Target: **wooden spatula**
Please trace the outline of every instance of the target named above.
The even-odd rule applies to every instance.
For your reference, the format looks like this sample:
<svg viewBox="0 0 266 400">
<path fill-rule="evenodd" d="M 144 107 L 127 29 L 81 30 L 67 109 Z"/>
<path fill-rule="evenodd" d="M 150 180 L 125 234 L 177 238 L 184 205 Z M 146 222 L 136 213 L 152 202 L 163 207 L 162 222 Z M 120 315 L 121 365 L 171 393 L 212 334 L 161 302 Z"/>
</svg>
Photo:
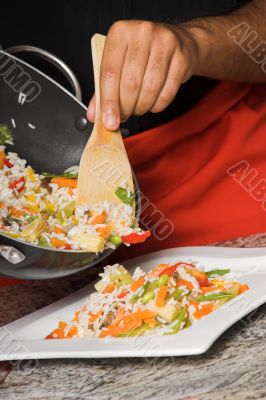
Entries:
<svg viewBox="0 0 266 400">
<path fill-rule="evenodd" d="M 91 42 L 93 63 L 95 88 L 96 114 L 93 130 L 83 152 L 80 163 L 78 179 L 78 205 L 87 204 L 100 203 L 104 201 L 117 204 L 122 203 L 115 193 L 116 188 L 126 184 L 130 191 L 134 193 L 134 188 L 131 169 L 120 131 L 113 132 L 106 129 L 103 124 L 101 119 L 100 100 L 100 71 L 101 61 L 105 43 L 105 36 L 95 34 L 92 38 Z"/>
</svg>

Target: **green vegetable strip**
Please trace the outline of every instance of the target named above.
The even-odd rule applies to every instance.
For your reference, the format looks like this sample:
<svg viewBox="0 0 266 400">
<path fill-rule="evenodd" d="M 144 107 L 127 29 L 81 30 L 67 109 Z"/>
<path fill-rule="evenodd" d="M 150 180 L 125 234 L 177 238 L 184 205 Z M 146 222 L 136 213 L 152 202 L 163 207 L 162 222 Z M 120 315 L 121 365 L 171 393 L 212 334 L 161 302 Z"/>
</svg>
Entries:
<svg viewBox="0 0 266 400">
<path fill-rule="evenodd" d="M 115 191 L 116 196 L 123 202 L 132 206 L 134 205 L 134 193 L 130 192 L 129 196 L 128 193 L 129 192 L 125 189 L 121 187 L 117 187 Z"/>
<path fill-rule="evenodd" d="M 207 271 L 206 273 L 208 277 L 210 277 L 214 275 L 218 275 L 221 276 L 226 275 L 226 274 L 231 272 L 231 270 L 229 269 L 223 269 L 219 270 L 215 270 Z"/>
<path fill-rule="evenodd" d="M 184 296 L 188 296 L 190 293 L 191 292 L 187 293 L 180 289 L 176 289 L 170 296 L 170 298 L 174 298 L 176 300 L 181 300 Z"/>
<path fill-rule="evenodd" d="M 171 327 L 171 332 L 166 332 L 165 335 L 174 334 L 178 333 L 180 331 L 182 323 L 185 320 L 187 311 L 186 307 L 183 307 L 179 313 L 176 319 L 176 324 Z"/>
<path fill-rule="evenodd" d="M 132 337 L 139 336 L 151 328 L 149 326 L 148 324 L 145 324 L 140 327 L 130 331 L 123 333 L 120 334 L 115 337 Z"/>
<path fill-rule="evenodd" d="M 13 141 L 14 139 L 14 137 L 11 130 L 8 126 L 7 124 L 0 124 L 0 145 L 5 145 L 6 143 L 6 141 Z"/>
<path fill-rule="evenodd" d="M 142 288 L 139 292 L 134 294 L 129 301 L 132 303 L 136 302 L 144 293 L 145 295 L 145 292 L 148 287 L 150 282 L 146 282 Z"/>
<path fill-rule="evenodd" d="M 228 293 L 215 293 L 217 294 L 204 295 L 198 298 L 197 299 L 198 302 L 210 301 L 226 299 L 231 299 L 229 298 L 235 297 L 235 295 Z"/>
<path fill-rule="evenodd" d="M 47 172 L 43 172 L 40 174 L 47 178 L 51 179 L 55 177 L 63 177 L 71 179 L 77 179 L 78 177 L 78 173 L 74 172 L 68 172 L 61 174 L 51 174 Z"/>
</svg>

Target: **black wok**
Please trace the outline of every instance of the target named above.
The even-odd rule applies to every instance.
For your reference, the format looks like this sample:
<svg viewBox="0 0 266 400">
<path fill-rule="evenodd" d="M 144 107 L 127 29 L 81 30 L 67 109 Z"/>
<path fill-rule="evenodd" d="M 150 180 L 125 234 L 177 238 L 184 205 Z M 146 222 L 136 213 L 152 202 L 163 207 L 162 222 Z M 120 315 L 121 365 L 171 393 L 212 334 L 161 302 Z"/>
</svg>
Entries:
<svg viewBox="0 0 266 400">
<path fill-rule="evenodd" d="M 59 59 L 43 50 L 27 46 L 20 46 L 6 51 L 0 51 L 0 123 L 5 123 L 12 127 L 11 119 L 15 120 L 16 128 L 12 129 L 15 136 L 14 146 L 8 146 L 8 151 L 16 152 L 23 158 L 39 173 L 46 171 L 53 173 L 61 173 L 70 166 L 78 165 L 84 147 L 92 130 L 92 124 L 86 120 L 86 107 L 80 102 L 81 94 L 78 82 L 72 71 Z M 12 239 L 0 234 L 0 254 L 5 256 L 0 258 L 0 274 L 21 279 L 47 279 L 66 276 L 88 268 L 100 262 L 115 250 L 109 249 L 98 255 L 91 253 L 49 249 Z M 44 58 L 49 58 L 69 79 L 77 98 L 47 76 L 28 64 L 10 54 L 21 50 L 33 52 Z M 14 256 L 19 255 L 18 250 L 25 256 L 24 260 L 14 264 L 10 262 L 10 253 Z M 135 192 L 139 197 L 139 192 L 136 179 L 134 176 Z M 21 92 L 27 95 L 23 105 L 21 103 Z M 139 198 L 136 197 L 137 213 L 139 212 Z M 29 124 L 33 125 L 37 129 L 31 129 Z"/>
</svg>

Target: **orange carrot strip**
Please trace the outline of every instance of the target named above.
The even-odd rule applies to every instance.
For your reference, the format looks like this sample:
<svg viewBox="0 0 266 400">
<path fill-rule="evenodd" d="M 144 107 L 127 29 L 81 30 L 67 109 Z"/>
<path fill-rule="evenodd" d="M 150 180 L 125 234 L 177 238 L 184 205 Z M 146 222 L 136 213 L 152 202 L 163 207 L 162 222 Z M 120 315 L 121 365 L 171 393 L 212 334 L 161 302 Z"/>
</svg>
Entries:
<svg viewBox="0 0 266 400">
<path fill-rule="evenodd" d="M 151 317 L 152 318 L 145 318 L 143 321 L 147 324 L 152 328 L 156 326 L 157 324 L 157 322 L 155 318 Z"/>
<path fill-rule="evenodd" d="M 111 283 L 107 285 L 104 289 L 102 293 L 112 293 L 114 291 L 115 287 L 116 286 L 112 283 Z"/>
<path fill-rule="evenodd" d="M 120 319 L 107 326 L 107 330 L 100 332 L 102 333 L 98 337 L 103 338 L 110 335 L 114 337 L 117 336 L 122 333 L 130 331 L 139 327 L 142 325 L 144 319 L 151 318 L 155 315 L 152 311 L 148 310 L 140 310 L 136 312 L 128 315 L 127 315 Z"/>
<path fill-rule="evenodd" d="M 2 169 L 4 167 L 5 155 L 4 151 L 0 151 L 0 169 Z"/>
<path fill-rule="evenodd" d="M 76 335 L 77 335 L 78 331 L 77 327 L 76 326 L 72 326 L 69 330 L 67 336 L 67 338 L 71 338 Z"/>
<path fill-rule="evenodd" d="M 167 293 L 167 287 L 166 285 L 162 285 L 161 287 L 160 285 L 159 291 L 156 298 L 155 302 L 156 306 L 161 307 L 163 307 L 165 305 L 165 301 Z"/>
<path fill-rule="evenodd" d="M 239 290 L 239 294 L 241 294 L 250 289 L 248 285 L 246 284 L 241 284 Z"/>
<path fill-rule="evenodd" d="M 169 267 L 169 264 L 160 264 L 152 270 L 148 275 L 150 276 L 154 276 L 155 277 L 159 276 L 162 271 L 168 267 Z"/>
<path fill-rule="evenodd" d="M 90 321 L 91 322 L 93 322 L 97 320 L 101 315 L 102 314 L 100 310 L 99 312 L 95 313 L 95 314 L 91 312 L 89 313 Z"/>
<path fill-rule="evenodd" d="M 67 324 L 65 321 L 59 321 L 58 328 L 59 329 L 63 330 L 64 329 L 66 328 Z"/>
<path fill-rule="evenodd" d="M 190 290 L 194 290 L 192 289 L 194 288 L 192 283 L 190 281 L 179 279 L 181 280 L 177 280 L 176 283 L 176 287 L 185 286 Z"/>
<path fill-rule="evenodd" d="M 65 232 L 62 228 L 58 226 L 54 226 L 53 231 L 54 233 L 59 234 L 61 233 L 65 234 Z"/>
<path fill-rule="evenodd" d="M 57 248 L 63 247 L 68 245 L 67 244 L 65 241 L 64 241 L 60 239 L 53 237 L 52 236 L 51 241 L 52 245 Z"/>
<path fill-rule="evenodd" d="M 24 215 L 25 213 L 24 211 L 16 209 L 15 207 L 11 207 L 9 208 L 9 212 L 13 217 L 17 217 L 18 218 Z"/>
<path fill-rule="evenodd" d="M 99 227 L 95 230 L 104 238 L 110 237 L 109 236 L 110 232 L 112 228 L 108 226 L 104 226 L 106 227 Z"/>
<path fill-rule="evenodd" d="M 103 211 L 103 212 L 95 217 L 91 223 L 95 225 L 98 224 L 102 224 L 106 221 L 107 215 L 105 211 Z"/>
<path fill-rule="evenodd" d="M 46 338 L 47 339 L 63 339 L 65 337 L 64 334 L 64 330 L 60 329 L 56 329 L 50 333 Z"/>
<path fill-rule="evenodd" d="M 144 277 L 142 277 L 132 283 L 131 286 L 131 291 L 135 292 L 138 289 L 142 286 L 144 285 Z"/>
<path fill-rule="evenodd" d="M 56 177 L 51 179 L 51 182 L 58 185 L 60 187 L 64 187 L 77 188 L 77 179 L 73 179 L 62 177 Z"/>
<path fill-rule="evenodd" d="M 200 319 L 205 316 L 212 312 L 213 310 L 213 304 L 209 303 L 211 304 L 202 305 L 202 306 L 201 310 L 199 307 L 193 314 L 196 319 Z"/>
</svg>

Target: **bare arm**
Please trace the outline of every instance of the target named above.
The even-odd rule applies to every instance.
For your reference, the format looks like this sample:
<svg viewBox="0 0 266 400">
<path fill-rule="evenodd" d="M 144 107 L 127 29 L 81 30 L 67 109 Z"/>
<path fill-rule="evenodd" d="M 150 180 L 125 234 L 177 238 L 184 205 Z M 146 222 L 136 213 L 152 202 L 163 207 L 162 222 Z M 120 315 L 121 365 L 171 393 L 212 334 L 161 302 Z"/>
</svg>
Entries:
<svg viewBox="0 0 266 400">
<path fill-rule="evenodd" d="M 198 62 L 195 67 L 194 74 L 199 75 L 220 80 L 227 80 L 251 82 L 266 82 L 266 4 L 265 0 L 254 0 L 253 2 L 226 16 L 220 17 L 211 17 L 192 20 L 180 26 L 188 35 L 192 35 L 195 39 L 197 43 L 198 53 Z"/>
<path fill-rule="evenodd" d="M 230 80 L 248 82 L 266 82 L 266 26 L 266 0 L 253 0 L 251 3 L 228 15 L 224 16 L 199 18 L 176 26 L 164 24 L 158 24 L 147 21 L 118 21 L 109 30 L 103 57 L 101 71 L 101 104 L 103 121 L 107 128 L 113 130 L 117 129 L 121 120 L 126 120 L 131 114 L 142 115 L 148 111 L 159 112 L 166 108 L 173 100 L 181 84 L 185 82 L 193 75 L 199 75 L 220 80 Z M 93 121 L 95 112 L 94 98 L 88 107 L 88 118 Z"/>
</svg>

